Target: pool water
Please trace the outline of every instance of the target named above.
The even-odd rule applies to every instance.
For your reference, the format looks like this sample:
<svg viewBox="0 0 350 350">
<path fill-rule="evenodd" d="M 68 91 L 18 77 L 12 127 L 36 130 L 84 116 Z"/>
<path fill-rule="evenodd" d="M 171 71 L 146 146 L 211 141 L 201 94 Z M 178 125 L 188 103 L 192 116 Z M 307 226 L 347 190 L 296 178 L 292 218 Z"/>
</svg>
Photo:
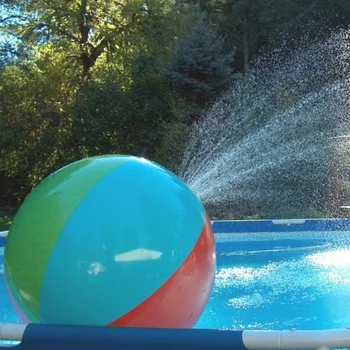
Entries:
<svg viewBox="0 0 350 350">
<path fill-rule="evenodd" d="M 18 317 L 13 307 L 10 299 L 8 295 L 6 287 L 4 281 L 4 270 L 3 259 L 4 247 L 0 247 L 0 323 L 18 323 L 20 322 Z"/>
<path fill-rule="evenodd" d="M 218 267 L 214 290 L 205 312 L 196 327 L 200 328 L 249 329 L 317 329 L 342 328 L 350 326 L 350 232 L 345 232 L 295 232 L 290 233 L 277 233 L 247 234 L 233 235 L 235 241 L 217 243 L 217 257 Z"/>
<path fill-rule="evenodd" d="M 350 325 L 350 232 L 291 232 L 287 233 L 265 233 L 233 234 L 223 237 L 217 234 L 217 274 L 213 293 L 205 311 L 195 328 L 236 329 L 318 329 L 343 328 Z M 0 322 L 20 322 L 8 296 L 3 279 L 3 248 L 0 247 Z"/>
</svg>

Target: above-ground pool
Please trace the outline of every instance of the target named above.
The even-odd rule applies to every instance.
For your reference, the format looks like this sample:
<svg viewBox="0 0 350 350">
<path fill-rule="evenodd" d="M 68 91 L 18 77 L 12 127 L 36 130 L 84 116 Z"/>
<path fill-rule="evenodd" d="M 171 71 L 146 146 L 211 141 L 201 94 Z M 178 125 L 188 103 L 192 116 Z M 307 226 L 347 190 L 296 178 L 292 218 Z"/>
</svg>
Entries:
<svg viewBox="0 0 350 350">
<path fill-rule="evenodd" d="M 275 225 L 268 221 L 260 223 L 235 223 L 231 229 L 221 232 L 222 225 L 214 223 L 216 234 L 217 262 L 217 271 L 214 291 L 203 315 L 195 328 L 218 329 L 268 329 L 277 330 L 294 328 L 307 330 L 341 328 L 350 327 L 350 231 L 339 229 L 333 225 L 334 230 L 313 231 L 305 224 L 287 226 Z M 4 282 L 3 253 L 4 248 L 0 246 L 0 323 L 20 323 L 19 319 L 10 301 Z M 270 232 L 259 232 L 272 228 Z"/>
</svg>

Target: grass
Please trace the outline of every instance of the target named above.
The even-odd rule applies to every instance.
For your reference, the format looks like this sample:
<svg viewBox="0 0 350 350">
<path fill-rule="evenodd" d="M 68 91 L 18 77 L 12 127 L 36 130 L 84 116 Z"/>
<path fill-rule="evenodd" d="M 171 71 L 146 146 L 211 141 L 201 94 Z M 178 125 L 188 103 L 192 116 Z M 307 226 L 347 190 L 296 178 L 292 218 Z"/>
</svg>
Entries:
<svg viewBox="0 0 350 350">
<path fill-rule="evenodd" d="M 4 231 L 8 230 L 12 222 L 12 217 L 8 216 L 4 216 L 0 217 L 0 231 Z"/>
</svg>

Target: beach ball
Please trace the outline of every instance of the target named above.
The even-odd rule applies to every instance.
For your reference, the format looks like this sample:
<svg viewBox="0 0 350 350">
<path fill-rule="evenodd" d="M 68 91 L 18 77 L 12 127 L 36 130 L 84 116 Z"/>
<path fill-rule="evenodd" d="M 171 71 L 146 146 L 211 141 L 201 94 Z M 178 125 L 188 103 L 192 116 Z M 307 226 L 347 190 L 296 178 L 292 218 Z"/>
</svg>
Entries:
<svg viewBox="0 0 350 350">
<path fill-rule="evenodd" d="M 64 167 L 43 180 L 24 201 L 14 219 L 7 239 L 4 256 L 5 276 L 10 296 L 23 322 L 76 325 L 188 328 L 193 327 L 203 312 L 212 291 L 216 264 L 214 239 L 211 224 L 200 200 L 176 175 L 156 163 L 138 157 L 117 155 L 108 155 L 83 159 Z"/>
</svg>

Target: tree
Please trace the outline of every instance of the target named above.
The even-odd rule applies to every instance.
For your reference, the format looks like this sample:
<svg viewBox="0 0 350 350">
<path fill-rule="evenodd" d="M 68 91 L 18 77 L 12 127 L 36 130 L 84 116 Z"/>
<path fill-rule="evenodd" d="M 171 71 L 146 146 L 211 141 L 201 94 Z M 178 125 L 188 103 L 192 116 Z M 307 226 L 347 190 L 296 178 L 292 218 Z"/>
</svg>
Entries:
<svg viewBox="0 0 350 350">
<path fill-rule="evenodd" d="M 187 101 L 194 103 L 202 109 L 219 93 L 230 84 L 233 78 L 232 68 L 233 56 L 232 52 L 224 53 L 224 39 L 218 35 L 205 22 L 201 21 L 194 24 L 187 37 L 178 41 L 172 53 L 170 54 L 169 63 L 160 70 L 170 81 Z"/>
<path fill-rule="evenodd" d="M 172 0 L 114 0 L 110 1 L 102 0 L 75 0 L 69 1 L 53 0 L 48 2 L 43 0 L 14 0 L 4 2 L 8 15 L 1 19 L 1 31 L 24 42 L 29 46 L 36 48 L 50 44 L 51 48 L 55 54 L 65 53 L 71 64 L 77 64 L 83 80 L 89 80 L 96 64 L 101 60 L 108 62 L 111 58 L 120 59 L 122 55 L 130 57 L 142 46 L 145 51 L 150 43 L 164 51 L 178 35 L 178 24 L 184 20 L 178 15 L 182 8 L 176 7 Z"/>
<path fill-rule="evenodd" d="M 0 168 L 4 175 L 16 185 L 13 189 L 13 198 L 22 199 L 24 195 L 50 172 L 58 168 L 67 156 L 66 143 L 70 136 L 70 127 L 72 119 L 70 109 L 74 88 L 69 84 L 69 80 L 57 62 L 48 62 L 44 65 L 23 68 L 9 65 L 0 76 Z M 29 73 L 24 69 L 30 69 Z"/>
<path fill-rule="evenodd" d="M 347 0 L 312 0 L 308 1 L 298 0 L 187 0 L 194 4 L 207 14 L 208 21 L 217 33 L 225 37 L 226 50 L 231 50 L 235 46 L 235 60 L 234 65 L 235 71 L 246 73 L 250 68 L 252 60 L 260 54 L 284 45 L 284 49 L 290 49 L 307 34 L 309 39 L 319 37 L 321 33 L 327 33 L 333 28 L 348 26 L 348 21 L 350 14 L 350 8 Z"/>
<path fill-rule="evenodd" d="M 130 153 L 154 159 L 157 147 L 162 141 L 162 131 L 173 117 L 169 104 L 171 93 L 168 84 L 157 70 L 157 65 L 165 60 L 175 41 L 185 32 L 191 21 L 201 16 L 190 5 L 176 4 L 171 0 L 126 1 L 80 0 L 63 1 L 23 0 L 12 0 L 0 2 L 5 10 L 0 16 L 0 30 L 6 40 L 0 43 L 0 47 L 6 55 L 3 60 L 0 74 L 0 174 L 6 186 L 7 202 L 18 203 L 47 175 L 74 160 L 90 156 L 109 153 Z"/>
</svg>

